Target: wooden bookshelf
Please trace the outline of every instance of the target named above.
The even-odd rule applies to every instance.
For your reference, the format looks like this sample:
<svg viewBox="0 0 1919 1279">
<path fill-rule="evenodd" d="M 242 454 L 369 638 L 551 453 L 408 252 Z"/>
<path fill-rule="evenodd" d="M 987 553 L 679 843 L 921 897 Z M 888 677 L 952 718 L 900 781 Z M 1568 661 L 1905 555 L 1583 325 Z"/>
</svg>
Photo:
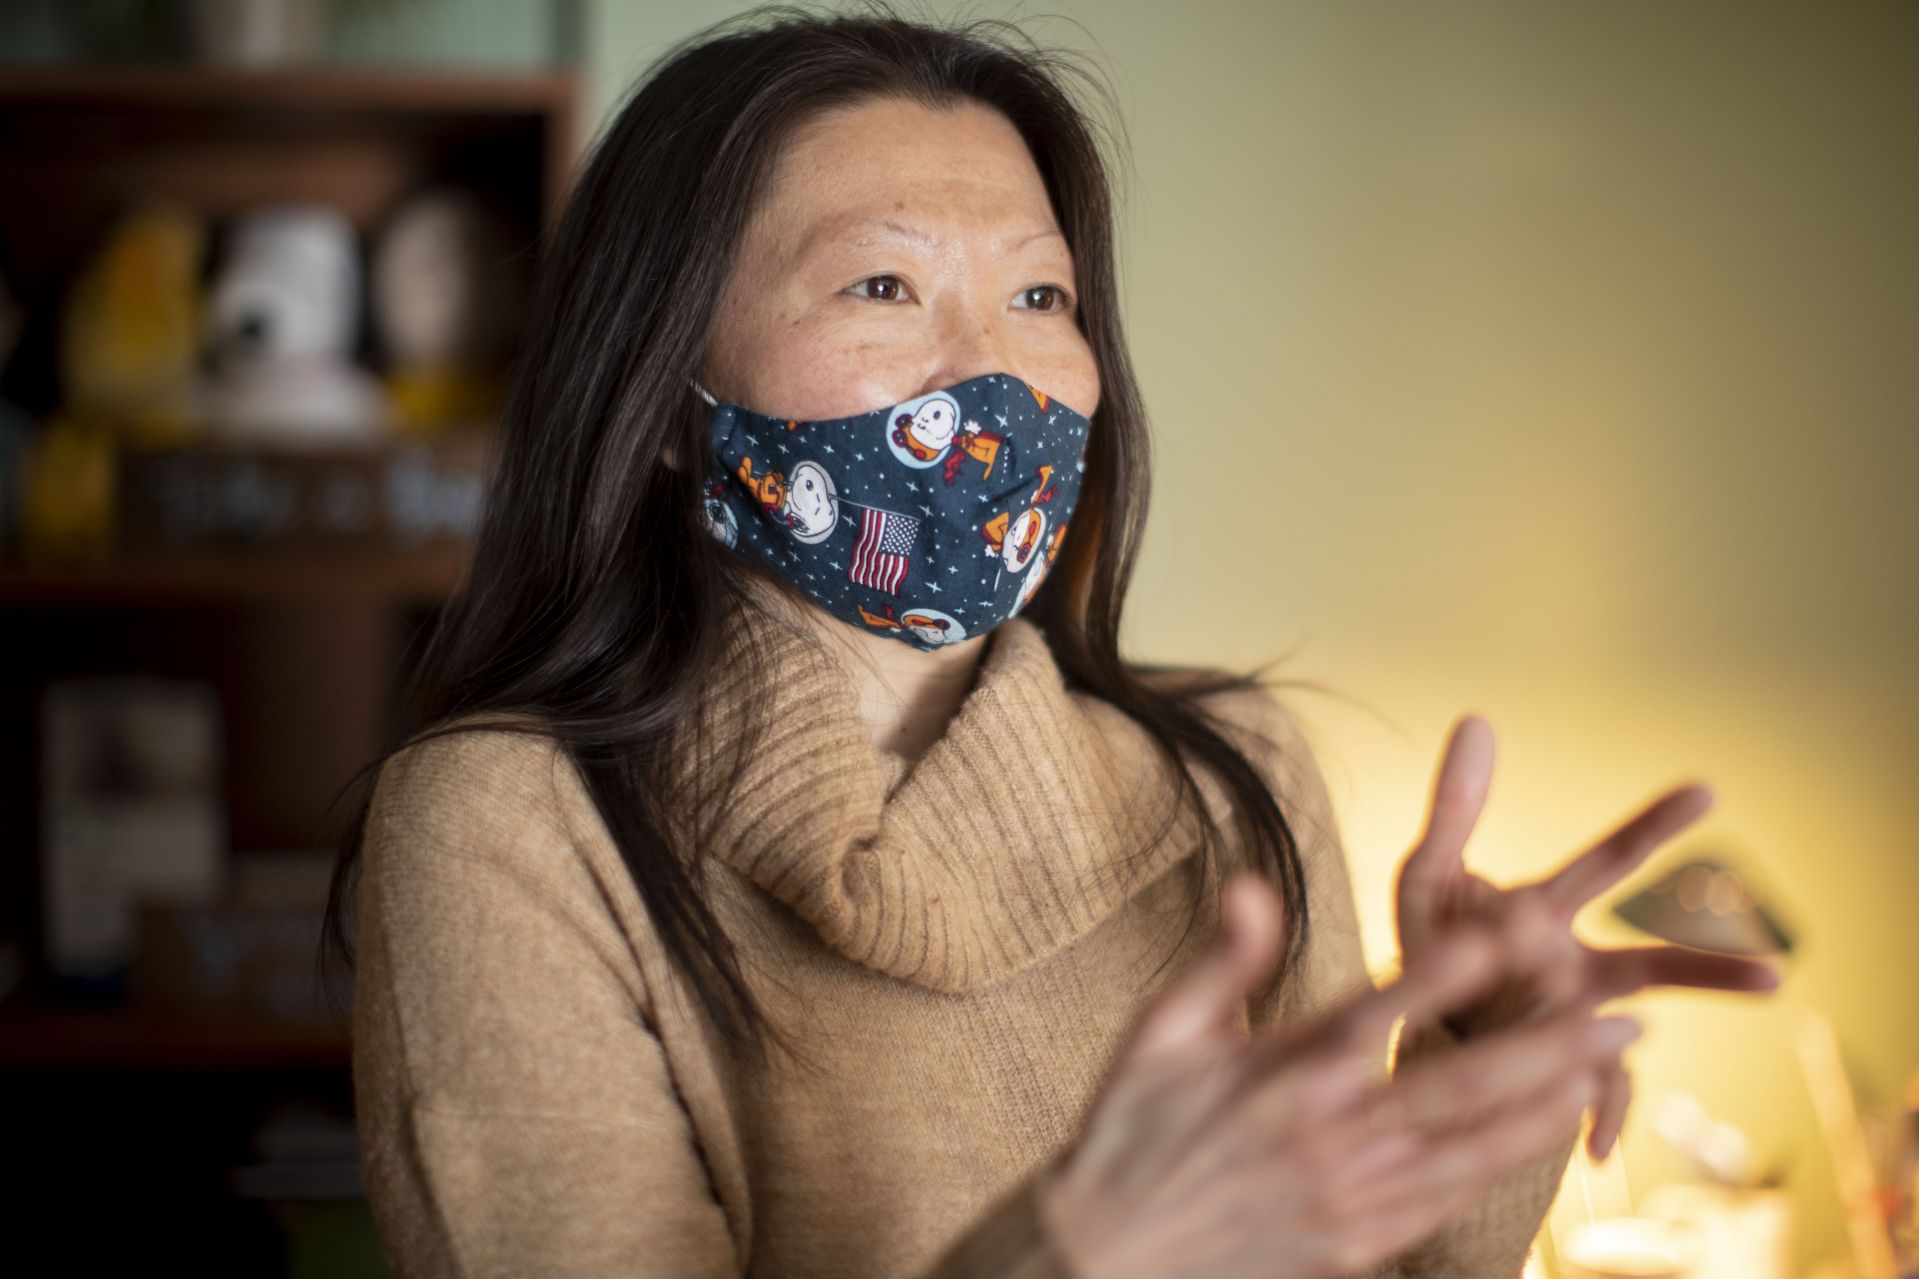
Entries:
<svg viewBox="0 0 1919 1279">
<path fill-rule="evenodd" d="M 9 664 L 0 691 L 0 848 L 0 934 L 17 939 L 30 960 L 25 987 L 0 1005 L 0 1071 L 151 1067 L 177 1074 L 226 1069 L 344 1069 L 348 1059 L 345 1024 L 290 1025 L 255 1019 L 60 1005 L 42 957 L 37 739 L 41 693 L 52 680 L 128 674 L 206 681 L 221 700 L 229 852 L 321 846 L 345 817 L 329 805 L 352 772 L 375 754 L 398 719 L 397 692 L 426 632 L 467 573 L 470 544 L 444 536 L 417 545 L 264 545 L 27 561 L 11 541 L 0 547 L 0 620 L 9 628 Z M 529 261 L 563 205 L 577 152 L 581 87 L 577 70 L 498 72 L 306 67 L 265 71 L 129 64 L 9 66 L 0 75 L 0 265 L 27 319 L 6 375 L 5 394 L 37 419 L 58 410 L 58 317 L 76 274 L 126 207 L 155 196 L 183 202 L 214 224 L 252 207 L 284 201 L 327 202 L 369 236 L 405 197 L 432 185 L 463 189 L 496 215 L 520 259 Z"/>
</svg>

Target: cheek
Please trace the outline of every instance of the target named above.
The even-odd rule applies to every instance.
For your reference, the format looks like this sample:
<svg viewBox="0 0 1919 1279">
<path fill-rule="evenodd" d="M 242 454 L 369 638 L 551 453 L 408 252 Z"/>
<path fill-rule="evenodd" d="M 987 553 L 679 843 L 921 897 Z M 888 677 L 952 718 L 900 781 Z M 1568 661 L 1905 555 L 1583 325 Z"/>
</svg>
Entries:
<svg viewBox="0 0 1919 1279">
<path fill-rule="evenodd" d="M 1075 328 L 1072 337 L 1061 341 L 1048 354 L 1044 380 L 1034 379 L 1035 383 L 1083 416 L 1092 417 L 1097 408 L 1101 387 L 1096 358 L 1090 346 Z"/>
<path fill-rule="evenodd" d="M 750 306 L 743 299 L 754 297 L 753 286 L 742 285 L 726 300 L 709 345 L 710 368 L 730 399 L 756 411 L 779 417 L 818 419 L 844 417 L 908 397 L 910 391 L 895 394 L 893 388 L 912 383 L 904 363 L 875 330 L 860 331 L 829 311 L 824 313 L 768 295 Z"/>
<path fill-rule="evenodd" d="M 791 325 L 765 334 L 754 350 L 745 353 L 746 383 L 758 398 L 751 406 L 767 412 L 804 419 L 830 419 L 850 416 L 909 399 L 917 390 L 923 358 L 907 344 L 874 335 L 842 331 L 810 330 L 804 325 Z"/>
</svg>

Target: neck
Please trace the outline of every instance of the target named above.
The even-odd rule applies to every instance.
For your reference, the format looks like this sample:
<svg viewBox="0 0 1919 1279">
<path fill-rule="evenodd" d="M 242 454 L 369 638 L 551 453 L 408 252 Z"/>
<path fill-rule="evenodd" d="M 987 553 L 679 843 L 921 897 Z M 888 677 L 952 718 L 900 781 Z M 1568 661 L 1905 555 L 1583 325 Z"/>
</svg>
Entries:
<svg viewBox="0 0 1919 1279">
<path fill-rule="evenodd" d="M 880 634 L 858 630 L 819 608 L 781 594 L 774 606 L 819 637 L 856 686 L 861 715 L 876 748 L 909 761 L 917 760 L 942 734 L 974 685 L 991 633 L 927 652 Z M 751 586 L 759 595 L 771 595 L 755 580 Z"/>
</svg>

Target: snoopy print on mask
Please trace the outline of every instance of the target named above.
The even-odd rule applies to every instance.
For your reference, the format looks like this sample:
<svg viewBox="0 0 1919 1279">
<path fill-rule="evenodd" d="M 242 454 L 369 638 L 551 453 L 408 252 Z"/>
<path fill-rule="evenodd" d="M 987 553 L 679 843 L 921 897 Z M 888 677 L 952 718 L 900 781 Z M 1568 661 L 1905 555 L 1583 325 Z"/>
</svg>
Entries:
<svg viewBox="0 0 1919 1279">
<path fill-rule="evenodd" d="M 984 464 L 981 479 L 991 479 L 995 461 L 1003 441 L 1002 434 L 981 429 L 977 420 L 968 420 L 963 431 L 960 426 L 962 413 L 951 393 L 942 390 L 894 409 L 894 426 L 888 437 L 896 456 L 908 466 L 930 467 L 944 459 L 942 478 L 951 485 L 968 456 Z"/>
<path fill-rule="evenodd" d="M 711 407 L 705 514 L 710 533 L 727 546 L 758 561 L 842 620 L 928 650 L 985 633 L 1025 608 L 1057 556 L 1083 479 L 1090 422 L 1082 415 L 1009 373 L 982 375 L 893 406 L 846 418 L 811 421 L 776 417 L 717 400 L 694 384 Z"/>
</svg>

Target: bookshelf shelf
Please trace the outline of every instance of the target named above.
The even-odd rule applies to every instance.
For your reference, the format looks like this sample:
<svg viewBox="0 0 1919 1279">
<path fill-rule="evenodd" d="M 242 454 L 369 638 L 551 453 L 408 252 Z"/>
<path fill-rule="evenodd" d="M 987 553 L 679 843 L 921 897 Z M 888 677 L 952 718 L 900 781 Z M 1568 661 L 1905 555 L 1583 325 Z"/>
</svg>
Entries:
<svg viewBox="0 0 1919 1279">
<path fill-rule="evenodd" d="M 461 542 L 405 551 L 383 552 L 268 551 L 196 554 L 178 557 L 113 558 L 96 561 L 32 566 L 0 562 L 0 607 L 151 607 L 317 601 L 434 603 L 448 596 L 462 580 L 471 549 Z"/>
<path fill-rule="evenodd" d="M 305 1025 L 134 1009 L 86 1009 L 41 1003 L 17 1007 L 0 1004 L 0 1069 L 87 1068 L 225 1070 L 346 1067 L 350 1060 L 348 1028 L 343 1024 L 316 1020 Z"/>
</svg>

